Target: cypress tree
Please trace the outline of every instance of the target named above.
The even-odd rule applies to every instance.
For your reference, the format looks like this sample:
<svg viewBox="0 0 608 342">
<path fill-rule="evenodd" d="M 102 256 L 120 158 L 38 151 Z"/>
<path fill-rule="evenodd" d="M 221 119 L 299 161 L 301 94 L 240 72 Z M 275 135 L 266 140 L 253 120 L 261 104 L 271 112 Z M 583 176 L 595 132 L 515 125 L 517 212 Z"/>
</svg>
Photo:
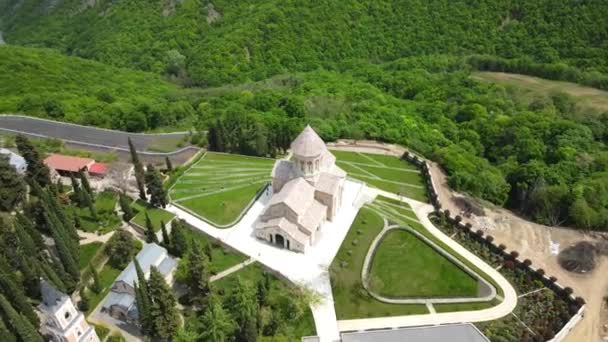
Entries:
<svg viewBox="0 0 608 342">
<path fill-rule="evenodd" d="M 173 166 L 171 161 L 169 157 L 167 156 L 165 159 L 166 168 L 168 172 L 171 172 L 173 170 Z"/>
<path fill-rule="evenodd" d="M 73 191 L 72 199 L 75 203 L 76 201 L 77 206 L 82 207 L 84 202 L 82 191 L 78 182 L 75 177 L 71 174 L 70 173 L 70 178 Z"/>
<path fill-rule="evenodd" d="M 17 341 L 17 337 L 7 328 L 4 322 L 0 316 L 0 341 L 12 342 L 16 342 Z"/>
<path fill-rule="evenodd" d="M 224 309 L 220 300 L 214 295 L 210 295 L 209 302 L 200 320 L 200 324 L 204 328 L 201 334 L 202 341 L 214 341 L 221 342 L 230 341 L 235 327 L 234 322 L 227 311 Z"/>
<path fill-rule="evenodd" d="M 26 160 L 27 166 L 26 177 L 30 180 L 37 183 L 41 186 L 44 187 L 51 184 L 50 171 L 47 166 L 43 163 L 39 153 L 35 147 L 31 143 L 28 138 L 22 135 L 17 135 L 15 142 L 20 155 Z"/>
<path fill-rule="evenodd" d="M 25 200 L 26 185 L 13 166 L 9 162 L 8 158 L 4 155 L 0 153 L 0 211 L 6 211 L 8 212 L 12 211 L 20 205 Z"/>
<path fill-rule="evenodd" d="M 86 192 L 83 192 L 84 196 L 86 200 L 85 201 L 89 209 L 91 216 L 94 220 L 97 220 L 97 213 L 93 198 Z"/>
<path fill-rule="evenodd" d="M 268 289 L 266 285 L 266 281 L 263 279 L 259 279 L 257 283 L 257 288 L 256 295 L 259 307 L 263 306 L 267 306 Z"/>
<path fill-rule="evenodd" d="M 18 212 L 16 216 L 16 221 L 19 227 L 29 235 L 34 243 L 38 251 L 44 250 L 46 247 L 44 243 L 44 239 L 40 233 L 35 227 L 31 220 L 22 214 Z"/>
<path fill-rule="evenodd" d="M 139 299 L 137 303 L 138 307 L 139 317 L 140 324 L 144 333 L 149 334 L 152 330 L 152 322 L 150 313 L 151 305 L 151 301 L 148 289 L 148 284 L 143 271 L 139 263 L 135 257 L 133 260 L 135 266 L 137 277 L 137 290 L 136 294 Z"/>
<path fill-rule="evenodd" d="M 43 272 L 45 276 L 44 278 L 48 279 L 57 289 L 63 292 L 67 292 L 67 286 L 62 279 L 68 279 L 67 275 L 63 278 L 58 275 L 56 269 L 50 263 L 45 260 L 38 262 L 38 265 Z"/>
<path fill-rule="evenodd" d="M 204 245 L 204 251 L 210 263 L 211 262 L 213 261 L 213 257 L 212 252 L 211 242 L 207 241 Z"/>
<path fill-rule="evenodd" d="M 156 234 L 154 230 L 154 227 L 148 214 L 146 210 L 145 214 L 146 230 L 145 234 L 146 238 L 146 242 L 151 243 L 158 243 L 158 239 Z"/>
<path fill-rule="evenodd" d="M 22 215 L 21 217 L 17 217 L 14 225 L 14 229 L 17 237 L 20 243 L 20 246 L 24 254 L 28 256 L 36 256 L 39 251 L 38 247 L 32 238 L 28 233 L 23 225 L 27 224 Z"/>
<path fill-rule="evenodd" d="M 78 174 L 83 190 L 86 191 L 90 198 L 93 203 L 95 200 L 94 193 L 91 188 L 88 178 L 85 173 L 83 168 L 78 171 Z"/>
<path fill-rule="evenodd" d="M 180 320 L 176 305 L 177 301 L 173 293 L 160 272 L 154 267 L 150 267 L 150 276 L 148 282 L 148 289 L 152 305 L 150 309 L 150 315 L 153 325 L 153 335 L 158 336 L 161 340 L 170 341 L 177 331 Z"/>
<path fill-rule="evenodd" d="M 171 241 L 168 233 L 167 232 L 166 226 L 163 220 L 162 222 L 162 219 L 160 223 L 161 227 L 163 240 L 163 244 L 168 247 L 168 249 L 171 244 Z"/>
<path fill-rule="evenodd" d="M 20 261 L 19 269 L 22 275 L 22 281 L 25 292 L 29 298 L 40 298 L 40 271 L 38 270 L 36 265 L 37 261 L 32 258 L 28 258 L 22 254 Z"/>
<path fill-rule="evenodd" d="M 21 315 L 14 309 L 3 295 L 0 295 L 0 307 L 4 313 L 8 321 L 9 325 L 12 329 L 19 337 L 21 341 L 34 342 L 43 342 L 42 337 L 37 333 L 36 329 L 25 317 Z"/>
<path fill-rule="evenodd" d="M 29 303 L 22 288 L 15 278 L 11 273 L 0 271 L 0 291 L 4 294 L 11 304 L 18 312 L 26 317 L 33 325 L 38 326 L 39 322 L 38 317 Z"/>
<path fill-rule="evenodd" d="M 58 194 L 64 194 L 64 190 L 62 181 L 61 177 L 58 177 L 55 184 L 55 188 Z"/>
<path fill-rule="evenodd" d="M 200 305 L 204 303 L 209 292 L 210 292 L 209 271 L 208 259 L 197 242 L 194 241 L 187 260 L 187 266 L 188 272 L 186 280 L 186 284 L 189 289 L 191 300 L 195 303 Z"/>
<path fill-rule="evenodd" d="M 131 220 L 134 216 L 133 210 L 131 206 L 131 199 L 125 194 L 121 192 L 119 195 L 119 202 L 121 209 L 123 213 L 123 219 L 127 222 Z"/>
<path fill-rule="evenodd" d="M 238 276 L 236 286 L 229 300 L 229 304 L 230 310 L 237 324 L 236 338 L 240 341 L 255 342 L 257 335 L 257 325 L 258 307 L 256 295 L 256 291 L 254 289 L 248 282 L 245 282 Z"/>
<path fill-rule="evenodd" d="M 171 244 L 170 247 L 171 254 L 178 257 L 182 257 L 188 250 L 188 242 L 185 234 L 183 229 L 185 229 L 182 224 L 180 220 L 176 219 L 172 221 L 172 227 L 170 235 Z"/>
<path fill-rule="evenodd" d="M 74 282 L 78 282 L 80 277 L 80 273 L 78 268 L 78 264 L 74 259 L 72 254 L 68 248 L 66 244 L 66 238 L 61 234 L 60 230 L 51 223 L 48 215 L 44 214 L 45 218 L 51 229 L 52 236 L 55 242 L 55 244 L 59 258 L 63 266 Z"/>
<path fill-rule="evenodd" d="M 103 290 L 99 276 L 99 274 L 95 267 L 89 262 L 89 267 L 91 270 L 93 281 L 92 291 L 98 294 L 99 293 Z"/>
<path fill-rule="evenodd" d="M 134 172 L 136 180 L 137 186 L 138 186 L 140 199 L 147 201 L 145 186 L 144 175 L 145 175 L 142 163 L 140 161 L 135 147 L 130 138 L 128 138 L 128 142 L 131 158 L 132 163 L 134 167 Z"/>
<path fill-rule="evenodd" d="M 90 299 L 87 293 L 86 292 L 86 287 L 83 286 L 79 291 L 80 301 L 78 302 L 78 306 L 79 310 L 85 312 L 89 310 L 90 306 Z"/>
<path fill-rule="evenodd" d="M 147 187 L 148 194 L 150 195 L 150 202 L 152 206 L 157 207 L 166 207 L 167 203 L 168 203 L 167 194 L 164 188 L 160 175 L 157 171 L 152 164 L 148 164 L 145 176 L 145 180 Z"/>
</svg>

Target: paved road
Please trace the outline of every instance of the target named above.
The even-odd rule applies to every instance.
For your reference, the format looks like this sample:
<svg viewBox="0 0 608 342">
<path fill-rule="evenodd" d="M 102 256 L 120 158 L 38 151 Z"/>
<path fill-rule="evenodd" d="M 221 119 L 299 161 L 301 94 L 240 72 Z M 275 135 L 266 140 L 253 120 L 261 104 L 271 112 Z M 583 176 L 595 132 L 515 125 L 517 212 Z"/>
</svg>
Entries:
<svg viewBox="0 0 608 342">
<path fill-rule="evenodd" d="M 0 131 L 12 133 L 21 133 L 41 137 L 50 137 L 94 147 L 101 147 L 122 150 L 128 150 L 127 138 L 131 138 L 138 151 L 165 150 L 173 150 L 177 144 L 188 132 L 183 132 L 155 134 L 128 133 L 120 131 L 104 129 L 67 123 L 37 118 L 18 115 L 2 114 L 0 117 Z"/>
</svg>

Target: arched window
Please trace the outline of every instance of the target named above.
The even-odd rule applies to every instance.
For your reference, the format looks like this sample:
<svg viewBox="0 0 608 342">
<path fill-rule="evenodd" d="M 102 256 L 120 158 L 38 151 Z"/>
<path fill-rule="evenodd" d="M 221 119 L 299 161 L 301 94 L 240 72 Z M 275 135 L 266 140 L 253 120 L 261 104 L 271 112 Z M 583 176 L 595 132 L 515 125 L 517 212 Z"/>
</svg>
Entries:
<svg viewBox="0 0 608 342">
<path fill-rule="evenodd" d="M 300 161 L 300 168 L 302 172 L 305 172 L 305 163 L 304 161 Z"/>
<path fill-rule="evenodd" d="M 308 167 L 308 172 L 311 173 L 313 172 L 312 164 L 313 163 L 309 161 L 308 163 L 307 161 Z"/>
<path fill-rule="evenodd" d="M 64 317 L 66 320 L 69 320 L 71 315 L 70 314 L 69 312 L 65 312 Z"/>
<path fill-rule="evenodd" d="M 318 171 L 319 171 L 319 165 L 320 163 L 318 159 L 316 160 L 315 161 L 315 170 Z"/>
</svg>

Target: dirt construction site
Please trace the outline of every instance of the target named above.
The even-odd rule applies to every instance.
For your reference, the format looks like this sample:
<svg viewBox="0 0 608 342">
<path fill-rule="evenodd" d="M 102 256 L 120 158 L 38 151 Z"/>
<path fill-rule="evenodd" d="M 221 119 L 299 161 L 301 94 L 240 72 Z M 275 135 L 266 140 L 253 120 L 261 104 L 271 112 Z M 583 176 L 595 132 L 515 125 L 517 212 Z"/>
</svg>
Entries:
<svg viewBox="0 0 608 342">
<path fill-rule="evenodd" d="M 587 302 L 584 317 L 564 340 L 569 342 L 592 341 L 608 341 L 608 309 L 606 303 L 608 292 L 608 256 L 597 254 L 593 269 L 585 272 L 571 272 L 564 269 L 558 262 L 558 253 L 585 240 L 595 245 L 606 244 L 608 235 L 600 233 L 587 233 L 571 229 L 545 226 L 528 221 L 505 209 L 485 204 L 481 205 L 485 214 L 479 215 L 463 215 L 463 222 L 470 222 L 475 229 L 482 229 L 485 233 L 493 236 L 497 244 L 505 244 L 510 251 L 515 250 L 519 252 L 521 259 L 530 259 L 535 267 L 544 269 L 548 275 L 555 276 L 559 284 L 572 288 L 575 295 L 583 297 Z M 428 162 L 441 204 L 452 213 L 458 214 L 463 211 L 461 195 L 448 188 L 446 175 L 436 163 Z M 338 141 L 333 148 L 361 152 L 399 155 L 406 151 L 403 147 L 367 141 Z"/>
</svg>

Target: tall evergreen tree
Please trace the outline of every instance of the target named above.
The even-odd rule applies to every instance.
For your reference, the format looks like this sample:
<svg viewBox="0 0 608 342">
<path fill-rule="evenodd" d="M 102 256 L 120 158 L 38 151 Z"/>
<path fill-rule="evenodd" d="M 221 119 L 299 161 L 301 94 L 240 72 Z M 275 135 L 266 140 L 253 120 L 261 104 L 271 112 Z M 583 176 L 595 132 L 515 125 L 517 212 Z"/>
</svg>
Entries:
<svg viewBox="0 0 608 342">
<path fill-rule="evenodd" d="M 46 220 L 51 230 L 52 237 L 53 237 L 59 258 L 63 266 L 74 282 L 78 282 L 80 277 L 80 273 L 78 268 L 78 264 L 75 260 L 72 254 L 68 248 L 66 242 L 67 238 L 63 235 L 59 228 L 54 225 L 49 218 L 48 214 L 44 214 Z"/>
<path fill-rule="evenodd" d="M 78 171 L 78 174 L 83 190 L 87 192 L 92 202 L 96 201 L 95 200 L 94 193 L 91 188 L 88 178 L 85 173 L 83 168 Z"/>
<path fill-rule="evenodd" d="M 177 331 L 180 320 L 178 311 L 176 306 L 177 302 L 173 293 L 160 272 L 153 265 L 150 269 L 150 274 L 148 282 L 148 289 L 152 305 L 150 309 L 150 314 L 153 324 L 153 335 L 158 337 L 164 341 L 170 341 Z"/>
<path fill-rule="evenodd" d="M 20 155 L 24 158 L 27 164 L 27 168 L 26 175 L 28 179 L 37 183 L 41 186 L 44 187 L 51 184 L 50 171 L 47 166 L 43 163 L 40 155 L 38 151 L 29 140 L 29 139 L 22 135 L 17 135 L 15 142 Z"/>
<path fill-rule="evenodd" d="M 135 266 L 137 277 L 137 281 L 136 296 L 138 308 L 139 316 L 139 322 L 145 335 L 152 333 L 152 321 L 150 312 L 152 303 L 150 297 L 148 289 L 148 284 L 143 271 L 139 263 L 135 257 L 133 260 Z"/>
<path fill-rule="evenodd" d="M 85 288 L 84 286 L 80 288 L 79 293 L 80 300 L 78 303 L 78 309 L 81 311 L 85 312 L 89 310 L 90 306 L 90 300 L 89 296 L 86 291 L 86 286 Z"/>
<path fill-rule="evenodd" d="M 26 295 L 31 298 L 39 298 L 40 294 L 40 272 L 37 267 L 37 261 L 32 257 L 29 258 L 25 255 L 21 255 L 20 258 L 19 269 L 21 273 L 22 277 L 22 282 Z"/>
<path fill-rule="evenodd" d="M 164 221 L 161 220 L 160 224 L 161 226 L 163 241 L 163 243 L 168 249 L 171 244 L 171 241 L 165 224 Z"/>
<path fill-rule="evenodd" d="M 173 171 L 173 166 L 171 161 L 169 157 L 167 157 L 169 156 L 165 157 L 165 162 L 167 171 L 169 172 Z"/>
<path fill-rule="evenodd" d="M 0 341 L 13 342 L 17 342 L 17 338 L 6 326 L 4 322 L 0 316 Z"/>
<path fill-rule="evenodd" d="M 28 319 L 18 313 L 11 305 L 3 295 L 0 295 L 0 308 L 4 312 L 6 319 L 7 317 L 9 327 L 18 335 L 21 341 L 34 342 L 43 342 L 42 338 L 37 332 L 35 327 L 30 323 Z"/>
<path fill-rule="evenodd" d="M 121 192 L 119 195 L 119 204 L 123 213 L 123 219 L 126 221 L 130 221 L 134 216 L 133 210 L 131 206 L 131 199 L 125 194 Z"/>
<path fill-rule="evenodd" d="M 76 179 L 73 175 L 74 174 L 70 174 L 70 177 L 73 193 L 71 197 L 73 202 L 74 201 L 77 205 L 77 206 L 81 207 L 84 205 L 84 201 L 82 191 L 83 191 L 80 186 L 80 185 Z"/>
<path fill-rule="evenodd" d="M 166 207 L 168 202 L 166 190 L 164 189 L 160 174 L 157 171 L 152 164 L 148 164 L 147 169 L 145 175 L 145 182 L 147 186 L 147 190 L 150 197 L 150 202 L 152 206 L 157 207 Z"/>
<path fill-rule="evenodd" d="M 230 311 L 237 324 L 236 336 L 237 340 L 247 342 L 255 342 L 257 335 L 257 327 L 258 305 L 256 296 L 256 292 L 253 286 L 248 282 L 243 281 L 240 277 L 238 277 L 236 286 L 229 300 Z"/>
<path fill-rule="evenodd" d="M 129 137 L 128 142 L 131 158 L 132 163 L 134 167 L 134 172 L 139 193 L 140 199 L 146 201 L 147 199 L 145 187 L 145 181 L 144 179 L 145 175 L 143 165 L 139 159 L 138 153 L 133 143 Z"/>
<path fill-rule="evenodd" d="M 25 182 L 12 165 L 10 165 L 7 156 L 0 154 L 0 211 L 5 211 L 9 212 L 12 211 L 22 203 L 25 198 L 26 188 Z"/>
<path fill-rule="evenodd" d="M 223 307 L 221 301 L 215 295 L 211 295 L 209 299 L 209 303 L 206 307 L 204 312 L 200 319 L 200 324 L 203 328 L 201 334 L 202 340 L 207 342 L 224 342 L 232 340 L 232 336 L 235 329 L 235 325 L 234 322 L 227 311 Z"/>
<path fill-rule="evenodd" d="M 16 221 L 17 227 L 23 229 L 31 238 L 38 250 L 40 251 L 46 248 L 43 237 L 40 233 L 35 227 L 31 220 L 22 214 L 18 212 L 16 216 Z"/>
<path fill-rule="evenodd" d="M 91 288 L 93 292 L 99 294 L 103 289 L 100 278 L 99 279 L 99 274 L 96 268 L 89 261 L 89 268 L 90 268 L 93 279 L 93 283 Z"/>
<path fill-rule="evenodd" d="M 191 300 L 195 303 L 201 305 L 206 302 L 206 298 L 210 291 L 210 285 L 209 278 L 210 276 L 208 260 L 201 247 L 197 242 L 194 241 L 187 260 L 187 266 L 188 272 L 186 280 L 186 285 L 188 286 Z"/>
<path fill-rule="evenodd" d="M 188 250 L 188 242 L 186 236 L 184 232 L 184 228 L 180 220 L 176 219 L 172 221 L 172 227 L 170 235 L 171 244 L 170 249 L 171 254 L 178 257 L 182 257 Z"/>
<path fill-rule="evenodd" d="M 145 215 L 146 230 L 145 234 L 146 238 L 146 242 L 151 243 L 158 243 L 158 239 L 152 223 L 147 211 L 146 210 Z"/>
<path fill-rule="evenodd" d="M 33 325 L 38 326 L 39 322 L 38 317 L 29 303 L 22 288 L 15 277 L 9 272 L 5 272 L 4 270 L 0 272 L 0 291 L 9 301 L 16 310 L 30 321 Z M 2 269 L 4 269 L 6 265 L 3 265 Z"/>
<path fill-rule="evenodd" d="M 63 278 L 58 275 L 55 265 L 50 263 L 46 261 L 41 261 L 37 264 L 40 268 L 45 276 L 43 277 L 48 279 L 57 289 L 63 292 L 67 292 L 68 287 L 62 279 L 68 280 L 67 276 L 63 277 Z"/>
</svg>

